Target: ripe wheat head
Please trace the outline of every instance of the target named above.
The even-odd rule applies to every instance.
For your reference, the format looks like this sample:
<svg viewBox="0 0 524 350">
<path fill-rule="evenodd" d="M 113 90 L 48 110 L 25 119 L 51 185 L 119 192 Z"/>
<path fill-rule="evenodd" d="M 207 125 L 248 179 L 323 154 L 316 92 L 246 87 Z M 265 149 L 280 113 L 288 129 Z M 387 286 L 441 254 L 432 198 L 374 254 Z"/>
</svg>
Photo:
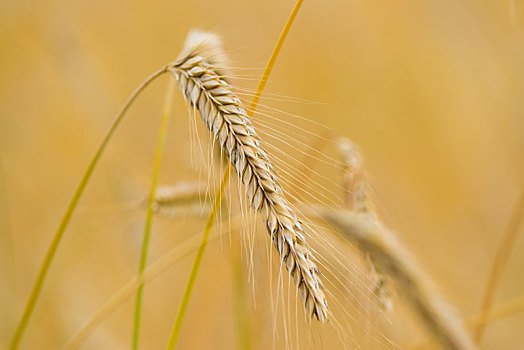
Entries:
<svg viewBox="0 0 524 350">
<path fill-rule="evenodd" d="M 285 197 L 268 156 L 262 148 L 258 137 L 246 109 L 234 93 L 232 87 L 225 77 L 224 58 L 219 38 L 212 34 L 193 30 L 189 35 L 182 53 L 170 68 L 177 80 L 180 88 L 190 105 L 198 111 L 203 121 L 228 158 L 244 186 L 251 207 L 262 216 L 271 239 L 280 256 L 281 260 L 293 278 L 300 294 L 309 317 L 314 316 L 323 323 L 328 321 L 328 308 L 319 271 L 315 263 L 315 259 L 306 242 L 305 235 L 300 222 Z"/>
</svg>

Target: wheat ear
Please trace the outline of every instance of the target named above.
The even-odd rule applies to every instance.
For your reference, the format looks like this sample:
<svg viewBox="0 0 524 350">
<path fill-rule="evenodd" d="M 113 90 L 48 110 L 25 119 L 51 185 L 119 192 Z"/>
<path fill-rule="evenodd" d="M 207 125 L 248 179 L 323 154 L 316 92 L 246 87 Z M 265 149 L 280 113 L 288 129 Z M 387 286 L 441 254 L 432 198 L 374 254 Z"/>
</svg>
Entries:
<svg viewBox="0 0 524 350">
<path fill-rule="evenodd" d="M 155 214 L 165 217 L 172 218 L 176 218 L 188 216 L 195 216 L 200 217 L 204 213 L 209 214 L 212 205 L 206 199 L 206 191 L 207 185 L 198 181 L 191 182 L 180 182 L 173 185 L 165 186 L 161 186 L 157 189 L 153 205 L 153 210 Z"/>
<path fill-rule="evenodd" d="M 348 139 L 346 138 L 339 138 L 337 141 L 338 145 L 339 157 L 341 161 L 343 182 L 342 185 L 346 192 L 345 191 L 344 201 L 347 208 L 356 212 L 374 212 L 374 205 L 368 193 L 368 186 L 364 169 L 362 156 L 358 146 Z"/>
<path fill-rule="evenodd" d="M 359 147 L 347 138 L 339 138 L 337 143 L 342 167 L 342 185 L 345 191 L 344 196 L 344 203 L 347 209 L 359 213 L 368 213 L 376 217 L 375 207 L 368 190 L 368 185 L 362 156 Z M 370 270 L 370 276 L 373 280 L 373 284 L 372 291 L 378 299 L 380 303 L 380 307 L 387 312 L 393 312 L 393 303 L 391 297 L 389 282 L 387 276 L 381 270 L 377 268 L 372 256 L 368 252 L 362 251 Z"/>
<path fill-rule="evenodd" d="M 223 58 L 220 41 L 216 35 L 193 30 L 189 35 L 184 49 L 179 59 L 174 62 L 170 69 L 178 81 L 179 86 L 189 103 L 198 110 L 202 119 L 230 160 L 245 188 L 251 207 L 262 215 L 267 229 L 283 263 L 293 277 L 309 317 L 315 316 L 319 321 L 326 322 L 328 318 L 328 309 L 319 272 L 314 262 L 315 258 L 307 245 L 301 224 L 284 196 L 266 152 L 261 148 L 260 141 L 253 127 L 245 108 L 233 92 L 232 87 L 224 77 Z"/>
<path fill-rule="evenodd" d="M 377 219 L 369 214 L 340 211 L 318 207 L 312 210 L 312 215 L 317 215 L 338 229 L 345 237 L 371 256 L 377 268 L 387 274 L 395 284 L 399 295 L 403 298 L 420 320 L 425 327 L 445 349 L 463 350 L 476 349 L 474 345 L 464 328 L 460 319 L 434 288 L 429 279 L 416 263 L 409 252 L 397 241 L 393 233 L 385 229 Z"/>
</svg>

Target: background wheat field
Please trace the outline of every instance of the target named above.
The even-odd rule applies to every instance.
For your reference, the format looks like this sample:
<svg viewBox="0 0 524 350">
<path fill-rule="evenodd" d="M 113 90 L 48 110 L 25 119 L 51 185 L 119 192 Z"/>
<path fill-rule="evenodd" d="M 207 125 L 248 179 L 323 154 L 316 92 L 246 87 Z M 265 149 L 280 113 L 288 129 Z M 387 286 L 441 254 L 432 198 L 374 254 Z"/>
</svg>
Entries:
<svg viewBox="0 0 524 350">
<path fill-rule="evenodd" d="M 335 160 L 338 156 L 335 137 L 347 137 L 360 146 L 378 214 L 411 252 L 465 322 L 478 314 L 495 254 L 524 184 L 524 3 L 520 0 L 321 1 L 305 0 L 289 34 L 261 102 L 268 116 L 258 116 L 269 134 L 259 136 L 280 150 L 282 186 L 301 195 L 305 202 L 338 204 L 336 183 L 342 180 L 337 168 L 306 158 L 319 152 Z M 191 27 L 212 31 L 221 35 L 236 80 L 248 101 L 294 3 L 290 0 L 246 1 L 24 1 L 2 0 L 0 8 L 0 349 L 7 348 L 56 227 L 80 178 L 112 118 L 135 87 L 152 72 L 177 57 Z M 291 282 L 279 283 L 278 262 L 262 224 L 248 214 L 242 226 L 209 243 L 177 345 L 179 349 L 286 348 L 336 349 L 341 348 L 384 349 L 436 348 L 424 330 L 395 293 L 392 297 L 394 312 L 387 314 L 379 308 L 362 285 L 366 280 L 366 265 L 352 246 L 340 248 L 351 262 L 346 285 L 351 294 L 332 307 L 345 310 L 348 321 L 341 328 L 345 341 L 330 326 L 304 322 Z M 60 349 L 96 310 L 137 273 L 155 147 L 167 81 L 163 76 L 144 91 L 111 141 L 82 198 L 58 250 L 20 348 L 25 349 Z M 195 137 L 209 148 L 209 135 L 202 125 L 195 133 L 182 94 L 176 91 L 159 181 L 160 185 L 206 180 L 211 166 Z M 167 271 L 145 285 L 140 344 L 141 349 L 164 349 L 193 262 L 194 250 L 181 257 Z M 148 261 L 152 262 L 188 239 L 199 236 L 206 222 L 205 208 L 202 215 L 186 214 L 173 218 L 155 215 Z M 134 294 L 92 332 L 81 345 L 81 349 L 126 349 L 131 345 L 134 305 Z M 488 324 L 482 349 L 524 349 L 524 310 L 515 312 Z M 524 237 L 517 238 L 495 299 L 495 306 L 524 295 Z M 315 169 L 303 182 L 289 175 L 297 158 Z M 246 208 L 232 186 L 225 220 Z M 293 323 L 298 312 L 298 325 L 289 324 L 289 307 Z M 281 294 L 288 303 L 275 307 Z M 283 135 L 301 143 L 283 142 Z M 292 114 L 309 119 L 285 119 Z"/>
</svg>

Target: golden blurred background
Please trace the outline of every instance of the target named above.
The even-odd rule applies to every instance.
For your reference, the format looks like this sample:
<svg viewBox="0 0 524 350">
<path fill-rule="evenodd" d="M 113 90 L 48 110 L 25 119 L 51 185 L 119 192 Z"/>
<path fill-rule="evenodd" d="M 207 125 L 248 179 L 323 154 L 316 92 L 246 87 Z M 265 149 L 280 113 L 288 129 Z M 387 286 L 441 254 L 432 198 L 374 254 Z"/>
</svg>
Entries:
<svg viewBox="0 0 524 350">
<path fill-rule="evenodd" d="M 265 104 L 322 123 L 361 146 L 381 217 L 413 253 L 454 307 L 467 319 L 478 313 L 485 284 L 504 229 L 524 183 L 524 3 L 519 0 L 493 0 L 305 1 L 273 71 L 267 92 L 321 103 L 297 103 L 263 100 Z M 233 71 L 245 75 L 235 82 L 252 90 L 294 3 L 288 0 L 248 1 L 23 1 L 3 0 L 0 9 L 0 349 L 7 346 L 55 229 L 81 176 L 111 120 L 128 95 L 148 75 L 177 56 L 191 27 L 220 33 L 233 66 L 253 69 Z M 22 349 L 59 349 L 94 312 L 137 272 L 145 209 L 137 205 L 148 193 L 166 78 L 160 79 L 139 98 L 109 146 L 67 230 L 22 343 Z M 228 239 L 209 246 L 181 334 L 179 349 L 223 349 L 237 347 L 233 291 L 234 287 Z M 164 348 L 194 256 L 190 254 L 146 287 L 141 343 L 143 349 Z M 177 92 L 161 174 L 161 184 L 199 179 L 204 165 L 196 156 L 191 166 L 189 121 L 183 98 Z M 134 302 L 133 296 L 86 340 L 83 349 L 121 349 L 130 345 Z M 364 330 L 353 330 L 356 343 L 362 348 L 409 348 L 428 337 L 402 313 L 401 309 L 379 328 L 397 345 L 369 341 Z M 270 293 L 267 276 L 256 282 L 257 294 L 249 297 L 252 348 L 286 348 L 283 336 L 274 340 L 264 296 Z M 150 262 L 189 237 L 199 235 L 205 219 L 187 218 L 178 221 L 155 217 Z M 483 349 L 524 349 L 524 311 L 488 325 Z M 524 294 L 524 238 L 519 237 L 496 299 L 497 304 Z M 326 331 L 304 348 L 342 348 L 335 335 Z M 303 126 L 321 135 L 323 129 L 307 123 Z M 375 322 L 361 310 L 355 318 Z M 337 156 L 333 144 L 322 151 Z M 256 253 L 265 257 L 266 246 Z M 335 182 L 338 174 L 326 172 Z M 268 234 L 257 230 L 262 240 Z"/>
</svg>

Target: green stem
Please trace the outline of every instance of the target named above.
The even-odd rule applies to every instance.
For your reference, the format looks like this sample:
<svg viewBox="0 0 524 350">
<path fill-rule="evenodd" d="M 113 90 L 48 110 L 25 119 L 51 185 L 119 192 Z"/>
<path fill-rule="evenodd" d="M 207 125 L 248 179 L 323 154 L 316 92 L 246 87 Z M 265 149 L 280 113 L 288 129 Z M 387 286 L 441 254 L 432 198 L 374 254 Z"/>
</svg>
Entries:
<svg viewBox="0 0 524 350">
<path fill-rule="evenodd" d="M 144 232 L 139 268 L 138 278 L 142 280 L 147 261 L 147 256 L 149 248 L 152 224 L 154 204 L 156 194 L 156 190 L 164 146 L 166 142 L 169 119 L 171 114 L 173 95 L 175 87 L 175 80 L 173 76 L 170 76 L 166 92 L 160 128 L 158 136 L 152 175 Z M 142 311 L 144 285 L 142 282 L 138 288 L 135 309 L 132 347 L 135 350 L 138 348 L 140 324 Z"/>
<path fill-rule="evenodd" d="M 209 233 L 214 223 L 225 186 L 228 181 L 232 168 L 230 163 L 226 169 L 223 176 L 221 186 L 215 197 L 215 202 L 206 224 L 201 245 L 197 253 L 184 294 L 181 305 L 177 314 L 174 326 L 171 333 L 168 344 L 167 349 L 171 350 L 175 347 L 184 318 L 201 262 L 207 243 Z M 297 0 L 293 9 L 283 29 L 268 61 L 251 103 L 248 109 L 249 116 L 253 115 L 266 85 L 274 65 L 292 25 L 304 0 Z"/>
<path fill-rule="evenodd" d="M 228 182 L 232 167 L 229 163 L 224 173 L 220 187 L 215 197 L 212 209 L 206 223 L 201 242 L 197 251 L 193 265 L 182 299 L 170 337 L 168 342 L 167 349 L 171 350 L 175 348 L 185 315 L 195 284 L 198 273 L 200 268 L 204 253 L 208 243 L 209 235 L 220 208 L 224 192 Z"/>
<path fill-rule="evenodd" d="M 152 81 L 167 71 L 168 66 L 166 65 L 150 76 L 138 86 L 115 117 L 111 125 L 94 156 L 90 162 L 70 202 L 49 247 L 44 259 L 20 321 L 12 340 L 9 349 L 17 349 L 29 321 L 33 312 L 51 263 L 74 211 L 93 172 L 100 158 L 108 143 L 127 111 L 138 96 Z"/>
<path fill-rule="evenodd" d="M 164 102 L 164 109 L 162 113 L 162 119 L 160 123 L 160 130 L 158 136 L 154 162 L 153 167 L 153 173 L 151 177 L 151 186 L 147 208 L 146 221 L 144 229 L 144 238 L 142 242 L 142 251 L 140 257 L 140 264 L 138 270 L 138 277 L 140 281 L 143 277 L 147 262 L 147 253 L 149 250 L 149 242 L 151 238 L 151 228 L 153 224 L 153 209 L 155 201 L 157 182 L 158 184 L 158 176 L 160 172 L 160 165 L 162 161 L 162 154 L 166 143 L 167 133 L 167 127 L 169 123 L 169 117 L 171 113 L 173 94 L 175 90 L 175 78 L 170 76 L 166 92 L 166 96 Z M 140 331 L 140 322 L 142 315 L 142 305 L 144 297 L 144 284 L 141 283 L 136 294 L 135 315 L 133 326 L 133 340 L 132 349 L 138 349 L 138 339 Z"/>
</svg>

